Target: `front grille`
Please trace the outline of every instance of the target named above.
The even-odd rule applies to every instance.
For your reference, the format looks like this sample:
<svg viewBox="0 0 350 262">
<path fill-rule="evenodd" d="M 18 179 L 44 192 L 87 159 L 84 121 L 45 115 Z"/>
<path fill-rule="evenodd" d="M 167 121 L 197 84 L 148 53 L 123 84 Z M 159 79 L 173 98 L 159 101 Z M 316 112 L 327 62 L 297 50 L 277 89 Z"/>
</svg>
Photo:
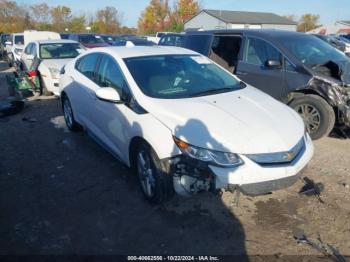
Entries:
<svg viewBox="0 0 350 262">
<path fill-rule="evenodd" d="M 260 154 L 254 154 L 246 155 L 247 157 L 258 164 L 265 166 L 272 165 L 278 165 L 289 164 L 293 162 L 300 157 L 305 150 L 305 140 L 303 136 L 298 143 L 290 150 L 289 151 L 272 153 Z"/>
</svg>

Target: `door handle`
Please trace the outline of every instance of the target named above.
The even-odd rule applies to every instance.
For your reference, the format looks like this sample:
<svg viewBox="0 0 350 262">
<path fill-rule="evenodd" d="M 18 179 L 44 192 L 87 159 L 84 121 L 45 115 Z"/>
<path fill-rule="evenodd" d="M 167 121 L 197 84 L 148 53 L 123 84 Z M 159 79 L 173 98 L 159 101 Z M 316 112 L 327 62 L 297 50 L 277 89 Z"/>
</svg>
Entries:
<svg viewBox="0 0 350 262">
<path fill-rule="evenodd" d="M 248 72 L 242 71 L 238 71 L 237 70 L 236 75 L 241 76 L 245 76 L 249 73 Z"/>
</svg>

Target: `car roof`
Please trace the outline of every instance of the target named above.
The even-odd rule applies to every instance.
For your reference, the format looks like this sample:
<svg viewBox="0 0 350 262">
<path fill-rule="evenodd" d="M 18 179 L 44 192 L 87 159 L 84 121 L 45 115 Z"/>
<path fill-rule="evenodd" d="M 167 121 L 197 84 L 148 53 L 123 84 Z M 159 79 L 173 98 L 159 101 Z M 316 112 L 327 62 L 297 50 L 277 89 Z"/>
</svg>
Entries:
<svg viewBox="0 0 350 262">
<path fill-rule="evenodd" d="M 78 44 L 78 42 L 73 40 L 65 39 L 59 39 L 55 40 L 44 40 L 34 41 L 40 44 L 47 44 L 62 43 L 74 43 Z"/>
<path fill-rule="evenodd" d="M 255 36 L 263 36 L 273 38 L 278 38 L 282 37 L 291 36 L 299 37 L 305 35 L 305 33 L 284 30 L 270 29 L 224 29 L 220 30 L 216 30 L 194 31 L 189 31 L 185 33 L 188 35 L 198 35 L 219 34 L 239 34 Z"/>
<path fill-rule="evenodd" d="M 105 52 L 122 58 L 141 57 L 147 56 L 168 55 L 199 55 L 194 51 L 178 47 L 162 46 L 136 46 L 130 47 L 122 46 L 118 46 L 114 47 L 113 46 L 109 47 L 96 48 L 92 50 L 87 52 L 88 53 L 101 52 Z"/>
<path fill-rule="evenodd" d="M 164 35 L 161 37 L 172 36 L 185 36 L 185 33 L 168 33 Z"/>
</svg>

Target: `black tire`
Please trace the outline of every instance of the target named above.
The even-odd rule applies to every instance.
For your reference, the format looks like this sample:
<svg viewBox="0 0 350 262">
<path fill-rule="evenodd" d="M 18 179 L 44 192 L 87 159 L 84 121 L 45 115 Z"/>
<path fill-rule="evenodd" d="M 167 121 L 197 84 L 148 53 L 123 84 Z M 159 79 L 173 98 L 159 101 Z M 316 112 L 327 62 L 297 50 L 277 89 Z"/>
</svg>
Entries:
<svg viewBox="0 0 350 262">
<path fill-rule="evenodd" d="M 333 109 L 321 96 L 315 95 L 310 94 L 308 95 L 303 95 L 294 99 L 290 104 L 293 109 L 298 112 L 303 119 L 307 128 L 309 134 L 312 139 L 315 140 L 319 139 L 325 136 L 327 137 L 334 127 L 335 121 L 335 113 Z M 317 121 L 320 124 L 316 125 Z M 306 114 L 301 111 L 307 112 Z"/>
<path fill-rule="evenodd" d="M 62 108 L 64 116 L 65 121 L 68 128 L 70 130 L 74 132 L 80 131 L 81 130 L 80 126 L 75 120 L 73 110 L 71 106 L 71 104 L 67 96 L 63 94 L 62 99 Z"/>
<path fill-rule="evenodd" d="M 154 204 L 160 204 L 170 199 L 174 195 L 173 180 L 172 175 L 168 173 L 167 169 L 159 159 L 157 155 L 153 149 L 146 143 L 140 143 L 135 151 L 135 154 L 133 155 L 135 164 L 134 169 L 138 178 L 139 184 L 140 182 L 140 187 L 146 199 L 150 202 Z M 142 171 L 140 160 L 139 159 L 141 153 L 146 158 L 148 158 L 149 164 L 151 171 L 153 183 L 150 183 L 150 188 L 152 188 L 152 193 L 147 192 L 145 185 L 147 179 L 146 178 L 145 172 Z"/>
</svg>

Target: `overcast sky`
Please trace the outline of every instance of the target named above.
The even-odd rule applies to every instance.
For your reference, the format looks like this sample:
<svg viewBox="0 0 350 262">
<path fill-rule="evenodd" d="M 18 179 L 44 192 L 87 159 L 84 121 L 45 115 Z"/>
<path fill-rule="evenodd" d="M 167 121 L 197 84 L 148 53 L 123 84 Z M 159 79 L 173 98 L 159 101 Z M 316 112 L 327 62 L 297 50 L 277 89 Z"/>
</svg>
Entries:
<svg viewBox="0 0 350 262">
<path fill-rule="evenodd" d="M 201 5 L 205 8 L 211 9 L 234 10 L 241 11 L 272 12 L 281 15 L 286 15 L 293 14 L 297 16 L 306 13 L 315 13 L 320 14 L 321 18 L 320 22 L 323 24 L 334 22 L 336 20 L 350 20 L 350 0 L 200 0 Z M 140 14 L 148 4 L 150 0 L 66 0 L 45 0 L 50 5 L 65 5 L 69 6 L 73 9 L 73 13 L 78 14 L 83 12 L 94 13 L 96 10 L 105 6 L 114 6 L 123 13 L 123 23 L 128 26 L 136 27 L 138 18 Z M 16 2 L 29 4 L 46 2 L 43 0 L 20 0 Z M 175 0 L 170 0 L 171 6 Z"/>
</svg>

